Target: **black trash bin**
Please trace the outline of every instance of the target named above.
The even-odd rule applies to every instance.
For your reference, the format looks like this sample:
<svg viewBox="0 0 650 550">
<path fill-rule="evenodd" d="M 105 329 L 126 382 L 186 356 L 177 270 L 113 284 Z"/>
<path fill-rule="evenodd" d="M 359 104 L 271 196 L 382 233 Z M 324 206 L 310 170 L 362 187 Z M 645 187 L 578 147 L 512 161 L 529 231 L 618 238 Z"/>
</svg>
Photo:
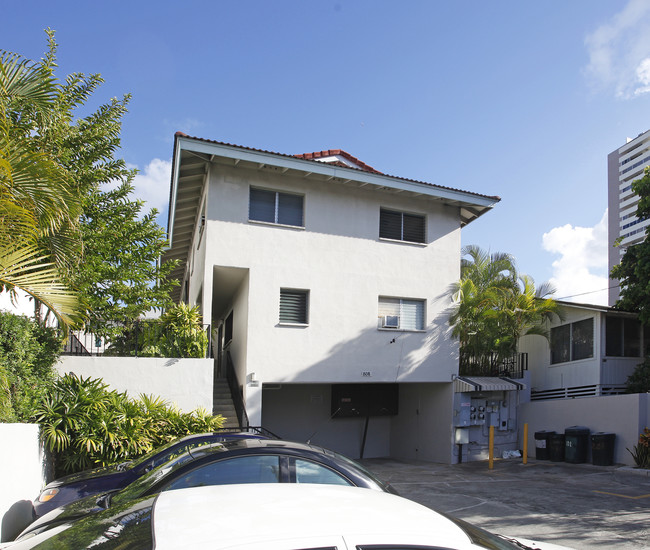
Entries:
<svg viewBox="0 0 650 550">
<path fill-rule="evenodd" d="M 546 431 L 542 430 L 534 433 L 535 443 L 535 448 L 536 452 L 535 456 L 537 460 L 549 460 L 550 436 L 556 432 L 554 431 Z"/>
<path fill-rule="evenodd" d="M 607 466 L 614 464 L 614 457 L 615 433 L 598 432 L 591 435 L 592 463 L 595 465 Z"/>
<path fill-rule="evenodd" d="M 590 432 L 589 428 L 578 426 L 573 426 L 565 429 L 565 461 L 569 463 L 583 463 L 587 461 L 587 457 L 589 441 L 589 436 Z"/>
<path fill-rule="evenodd" d="M 549 452 L 549 460 L 557 462 L 564 461 L 565 455 L 565 434 L 551 433 L 549 441 L 550 445 Z"/>
</svg>

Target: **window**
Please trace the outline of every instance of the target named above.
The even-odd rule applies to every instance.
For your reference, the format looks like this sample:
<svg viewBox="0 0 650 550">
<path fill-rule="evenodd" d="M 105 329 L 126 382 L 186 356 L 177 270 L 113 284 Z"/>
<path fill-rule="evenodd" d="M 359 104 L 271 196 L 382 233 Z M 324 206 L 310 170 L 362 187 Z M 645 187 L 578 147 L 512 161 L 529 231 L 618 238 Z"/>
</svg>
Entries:
<svg viewBox="0 0 650 550">
<path fill-rule="evenodd" d="M 249 220 L 258 221 L 282 225 L 304 227 L 303 216 L 303 196 L 299 195 L 254 188 L 250 187 Z"/>
<path fill-rule="evenodd" d="M 379 234 L 380 238 L 419 243 L 425 243 L 425 216 L 384 209 L 380 209 L 380 230 Z"/>
<path fill-rule="evenodd" d="M 641 357 L 641 325 L 637 319 L 610 315 L 606 315 L 606 355 L 612 357 Z"/>
<path fill-rule="evenodd" d="M 164 487 L 164 491 L 184 488 L 216 485 L 257 483 L 280 483 L 280 464 L 278 455 L 261 455 L 259 456 L 245 456 L 213 462 L 196 468 L 180 476 Z"/>
<path fill-rule="evenodd" d="M 551 329 L 551 364 L 573 361 L 593 357 L 593 345 L 594 323 L 593 317 L 584 320 L 557 327 Z"/>
<path fill-rule="evenodd" d="M 297 458 L 295 461 L 295 467 L 296 483 L 324 484 L 337 485 L 351 485 L 353 484 L 339 474 L 328 468 L 319 464 L 306 460 Z"/>
<path fill-rule="evenodd" d="M 285 289 L 280 289 L 280 323 L 308 325 L 308 301 L 309 291 L 305 290 Z"/>
<path fill-rule="evenodd" d="M 378 318 L 379 316 L 379 328 L 405 330 L 424 330 L 424 301 L 420 300 L 396 298 L 379 297 Z"/>
</svg>

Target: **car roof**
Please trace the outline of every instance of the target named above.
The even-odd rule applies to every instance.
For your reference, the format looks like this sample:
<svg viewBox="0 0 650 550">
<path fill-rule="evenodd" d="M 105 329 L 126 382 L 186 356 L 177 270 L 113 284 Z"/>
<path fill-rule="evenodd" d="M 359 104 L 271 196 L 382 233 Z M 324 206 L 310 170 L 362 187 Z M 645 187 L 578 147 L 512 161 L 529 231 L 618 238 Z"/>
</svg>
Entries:
<svg viewBox="0 0 650 550">
<path fill-rule="evenodd" d="M 326 485 L 292 484 L 249 484 L 200 487 L 163 492 L 156 499 L 153 512 L 154 523 L 153 532 L 157 550 L 209 547 L 215 549 L 239 547 L 248 549 L 286 547 L 289 540 L 291 547 L 343 546 L 343 538 L 350 547 L 360 544 L 387 544 L 432 545 L 463 549 L 475 549 L 466 533 L 457 525 L 442 515 L 415 502 L 387 493 L 360 488 Z M 242 525 L 242 517 L 247 517 L 246 523 Z"/>
</svg>

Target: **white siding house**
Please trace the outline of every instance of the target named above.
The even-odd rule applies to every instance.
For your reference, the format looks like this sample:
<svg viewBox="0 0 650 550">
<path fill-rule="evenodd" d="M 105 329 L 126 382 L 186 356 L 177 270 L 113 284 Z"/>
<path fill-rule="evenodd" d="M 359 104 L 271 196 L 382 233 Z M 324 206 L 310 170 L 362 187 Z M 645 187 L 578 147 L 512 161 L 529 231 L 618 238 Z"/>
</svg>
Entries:
<svg viewBox="0 0 650 550">
<path fill-rule="evenodd" d="M 449 286 L 459 278 L 461 228 L 495 206 L 498 198 L 385 175 L 341 150 L 290 156 L 189 137 L 178 132 L 175 139 L 170 200 L 169 227 L 170 247 L 164 259 L 181 260 L 174 275 L 180 281 L 176 299 L 201 306 L 205 321 L 213 325 L 216 378 L 224 377 L 232 364 L 251 425 L 261 425 L 287 439 L 306 440 L 355 456 L 391 456 L 446 462 L 452 461 L 454 378 L 458 373 L 457 343 L 448 336 Z"/>
<path fill-rule="evenodd" d="M 519 351 L 527 353 L 530 372 L 531 400 L 536 400 L 620 394 L 624 392 L 627 379 L 637 365 L 643 361 L 644 353 L 648 340 L 635 314 L 627 313 L 603 306 L 561 302 L 564 314 L 561 320 L 556 319 L 548 327 L 550 336 L 548 340 L 541 336 L 525 336 L 520 341 Z"/>
</svg>

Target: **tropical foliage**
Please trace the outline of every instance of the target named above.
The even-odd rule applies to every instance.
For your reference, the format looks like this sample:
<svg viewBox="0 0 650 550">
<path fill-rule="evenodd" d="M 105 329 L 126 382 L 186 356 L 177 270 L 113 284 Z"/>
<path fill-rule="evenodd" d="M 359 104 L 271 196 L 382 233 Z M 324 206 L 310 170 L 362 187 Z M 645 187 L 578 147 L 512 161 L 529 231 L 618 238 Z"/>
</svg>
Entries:
<svg viewBox="0 0 650 550">
<path fill-rule="evenodd" d="M 47 448 L 55 456 L 55 474 L 59 476 L 94 467 L 105 466 L 136 458 L 161 445 L 180 437 L 194 433 L 210 432 L 223 426 L 223 416 L 212 416 L 206 411 L 200 409 L 191 413 L 183 413 L 159 398 L 143 395 L 138 399 L 129 398 L 127 394 L 108 389 L 108 385 L 101 380 L 79 377 L 69 373 L 56 381 L 35 411 L 35 420 L 41 424 L 43 437 Z"/>
<path fill-rule="evenodd" d="M 560 315 L 559 305 L 551 297 L 555 289 L 544 283 L 537 289 L 532 278 L 518 273 L 513 257 L 503 253 L 491 254 L 475 246 L 468 246 L 462 250 L 461 280 L 453 286 L 453 297 L 455 304 L 450 320 L 453 336 L 460 340 L 460 370 L 462 374 L 495 375 L 504 361 L 511 359 L 516 354 L 519 338 L 526 334 L 538 334 L 548 337 L 546 321 Z"/>
<path fill-rule="evenodd" d="M 165 231 L 155 222 L 156 210 L 143 214 L 143 203 L 131 198 L 136 171 L 127 167 L 124 160 L 114 157 L 121 144 L 120 134 L 130 95 L 112 99 L 84 116 L 89 103 L 103 82 L 99 74 L 73 73 L 60 82 L 54 77 L 57 45 L 52 31 L 47 30 L 49 46 L 45 57 L 38 62 L 27 61 L 15 54 L 0 52 L 0 288 L 24 290 L 56 315 L 66 325 L 78 324 L 83 319 L 89 329 L 98 334 L 109 333 L 113 324 L 136 318 L 155 307 L 161 309 L 169 305 L 169 290 L 175 283 L 166 279 L 174 264 L 160 266 L 157 261 L 166 245 Z"/>
<path fill-rule="evenodd" d="M 54 329 L 40 326 L 26 317 L 0 311 L 0 422 L 26 422 L 30 420 L 34 409 L 48 387 L 55 379 L 54 365 L 57 360 L 62 345 L 60 337 Z"/>
<path fill-rule="evenodd" d="M 202 323 L 202 319 L 198 306 L 189 306 L 181 302 L 171 307 L 157 319 L 148 319 L 128 324 L 119 332 L 115 333 L 111 344 L 104 354 L 122 356 L 135 355 L 143 357 L 200 358 L 206 358 L 209 340 L 206 328 Z"/>
<path fill-rule="evenodd" d="M 56 84 L 53 74 L 53 58 L 49 56 L 41 62 L 30 62 L 13 53 L 0 51 L 0 289 L 12 292 L 20 289 L 48 307 L 65 327 L 80 322 L 82 308 L 78 297 L 63 280 L 58 268 L 63 258 L 78 258 L 81 250 L 81 239 L 78 230 L 79 202 L 67 170 L 59 164 L 51 149 L 45 148 L 34 125 L 45 127 L 50 124 L 56 101 Z M 53 39 L 50 35 L 50 52 L 54 46 Z"/>
<path fill-rule="evenodd" d="M 644 431 L 640 434 L 638 443 L 634 446 L 632 450 L 627 449 L 631 454 L 636 465 L 642 468 L 650 468 L 650 428 L 644 428 Z"/>
</svg>

